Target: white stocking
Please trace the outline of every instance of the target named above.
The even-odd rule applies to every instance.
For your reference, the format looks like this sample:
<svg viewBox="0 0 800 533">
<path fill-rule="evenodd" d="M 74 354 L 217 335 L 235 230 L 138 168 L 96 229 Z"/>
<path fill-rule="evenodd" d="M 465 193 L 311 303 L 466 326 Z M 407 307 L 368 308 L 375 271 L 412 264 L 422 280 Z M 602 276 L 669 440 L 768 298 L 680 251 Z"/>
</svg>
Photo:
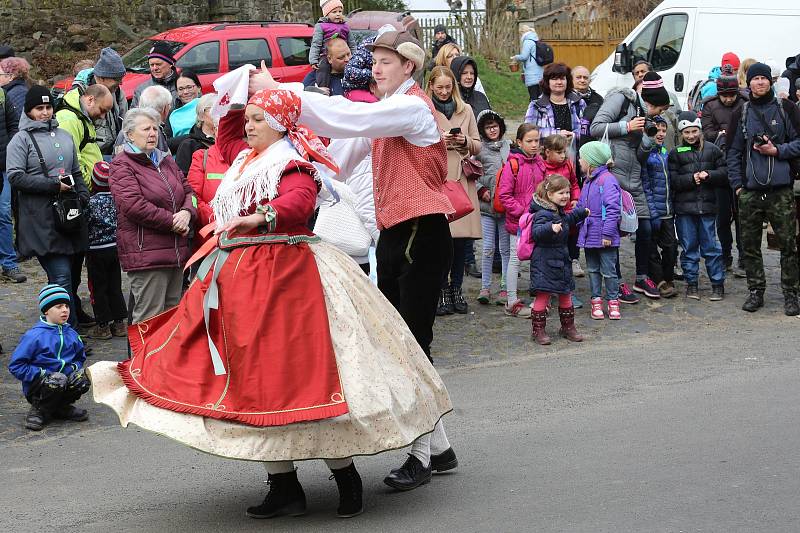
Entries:
<svg viewBox="0 0 800 533">
<path fill-rule="evenodd" d="M 442 420 L 440 419 L 437 423 L 431 436 L 430 445 L 430 453 L 433 455 L 438 455 L 446 451 L 451 447 L 444 429 Z"/>
<path fill-rule="evenodd" d="M 410 453 L 420 461 L 425 468 L 430 464 L 431 446 L 430 444 L 431 440 L 431 434 L 427 434 L 420 437 L 413 442 L 411 451 Z"/>
<path fill-rule="evenodd" d="M 293 461 L 273 461 L 271 462 L 265 462 L 263 463 L 268 473 L 272 475 L 288 473 L 294 471 L 295 467 Z"/>
<path fill-rule="evenodd" d="M 334 470 L 340 470 L 349 467 L 353 462 L 352 457 L 341 459 L 325 459 L 325 462 L 329 469 Z"/>
</svg>

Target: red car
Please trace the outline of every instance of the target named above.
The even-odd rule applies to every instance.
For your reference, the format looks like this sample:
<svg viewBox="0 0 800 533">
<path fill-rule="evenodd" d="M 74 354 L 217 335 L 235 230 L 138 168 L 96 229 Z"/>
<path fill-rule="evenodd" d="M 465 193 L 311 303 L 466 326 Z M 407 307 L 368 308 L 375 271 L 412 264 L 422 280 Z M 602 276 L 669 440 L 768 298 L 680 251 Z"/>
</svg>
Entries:
<svg viewBox="0 0 800 533">
<path fill-rule="evenodd" d="M 275 79 L 284 82 L 301 82 L 310 69 L 308 58 L 313 29 L 312 25 L 297 23 L 284 23 L 272 21 L 249 21 L 245 22 L 203 22 L 165 31 L 142 42 L 123 56 L 123 61 L 128 72 L 123 79 L 122 86 L 128 99 L 132 98 L 135 88 L 150 77 L 147 56 L 155 41 L 165 41 L 172 49 L 178 69 L 189 69 L 198 74 L 204 93 L 213 92 L 212 82 L 223 74 L 249 63 L 258 67 L 264 59 Z M 58 82 L 56 88 L 68 90 L 72 83 L 72 77 Z"/>
</svg>

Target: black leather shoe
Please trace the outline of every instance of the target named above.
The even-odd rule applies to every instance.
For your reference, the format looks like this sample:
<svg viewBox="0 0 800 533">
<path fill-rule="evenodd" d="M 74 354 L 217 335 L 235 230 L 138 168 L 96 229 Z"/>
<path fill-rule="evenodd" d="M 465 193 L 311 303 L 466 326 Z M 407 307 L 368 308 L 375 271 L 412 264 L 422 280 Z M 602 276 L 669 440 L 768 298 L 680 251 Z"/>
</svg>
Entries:
<svg viewBox="0 0 800 533">
<path fill-rule="evenodd" d="M 797 295 L 791 292 L 785 292 L 784 295 L 785 300 L 784 309 L 786 316 L 796 316 L 800 315 L 800 306 L 798 303 L 798 299 Z"/>
<path fill-rule="evenodd" d="M 458 461 L 452 447 L 438 455 L 431 455 L 431 470 L 434 472 L 443 472 L 454 469 L 458 466 Z"/>
<path fill-rule="evenodd" d="M 477 268 L 475 263 L 471 263 L 465 266 L 465 274 L 469 276 L 477 278 L 481 278 L 482 277 L 481 273 Z"/>
<path fill-rule="evenodd" d="M 742 310 L 749 312 L 755 312 L 764 305 L 764 298 L 763 300 L 764 290 L 751 290 L 746 300 L 742 306 Z"/>
<path fill-rule="evenodd" d="M 350 464 L 348 467 L 341 469 L 331 469 L 332 475 L 330 477 L 335 479 L 339 493 L 339 505 L 337 509 L 337 517 L 344 518 L 350 518 L 358 515 L 363 512 L 363 504 L 362 497 L 363 491 L 361 478 L 354 464 Z"/>
<path fill-rule="evenodd" d="M 41 431 L 44 427 L 46 423 L 46 418 L 44 412 L 36 406 L 32 405 L 26 417 L 24 427 L 30 430 L 35 431 Z"/>
<path fill-rule="evenodd" d="M 409 453 L 409 457 L 401 467 L 391 471 L 389 475 L 384 479 L 384 483 L 397 490 L 404 491 L 412 490 L 422 485 L 430 482 L 432 475 L 431 465 L 424 467 L 419 460 L 414 456 Z"/>
<path fill-rule="evenodd" d="M 455 313 L 460 314 L 466 314 L 468 311 L 468 304 L 463 296 L 461 287 L 454 287 L 450 286 L 450 294 L 452 302 L 453 309 Z"/>
<path fill-rule="evenodd" d="M 297 516 L 305 514 L 306 510 L 306 498 L 303 490 L 298 480 L 296 471 L 279 474 L 269 474 L 268 479 L 270 489 L 262 504 L 258 506 L 249 507 L 246 512 L 247 517 L 259 519 L 271 518 L 282 515 Z"/>
</svg>

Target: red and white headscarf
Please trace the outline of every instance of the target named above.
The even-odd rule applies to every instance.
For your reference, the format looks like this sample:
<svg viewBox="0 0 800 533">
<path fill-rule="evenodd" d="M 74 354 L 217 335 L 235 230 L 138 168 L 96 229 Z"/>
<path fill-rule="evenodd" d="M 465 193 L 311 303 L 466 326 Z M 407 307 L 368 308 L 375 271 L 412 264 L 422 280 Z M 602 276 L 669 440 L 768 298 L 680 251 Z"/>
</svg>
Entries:
<svg viewBox="0 0 800 533">
<path fill-rule="evenodd" d="M 301 98 L 289 90 L 275 89 L 266 89 L 257 92 L 251 96 L 248 103 L 259 107 L 264 110 L 265 118 L 271 128 L 279 132 L 286 132 L 288 139 L 302 157 L 310 161 L 316 161 L 331 169 L 335 173 L 339 173 L 339 168 L 318 136 L 304 126 L 297 124 L 301 111 Z"/>
</svg>

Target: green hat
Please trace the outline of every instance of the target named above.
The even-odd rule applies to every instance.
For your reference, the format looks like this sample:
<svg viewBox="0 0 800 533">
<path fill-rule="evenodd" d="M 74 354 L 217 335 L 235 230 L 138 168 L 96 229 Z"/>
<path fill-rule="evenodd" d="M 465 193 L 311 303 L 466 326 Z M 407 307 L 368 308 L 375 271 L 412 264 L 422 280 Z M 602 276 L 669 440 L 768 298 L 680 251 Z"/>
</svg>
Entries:
<svg viewBox="0 0 800 533">
<path fill-rule="evenodd" d="M 612 153 L 610 148 L 607 144 L 597 141 L 590 141 L 581 147 L 579 151 L 580 155 L 580 158 L 587 162 L 591 167 L 596 168 L 608 164 L 612 159 Z"/>
</svg>

